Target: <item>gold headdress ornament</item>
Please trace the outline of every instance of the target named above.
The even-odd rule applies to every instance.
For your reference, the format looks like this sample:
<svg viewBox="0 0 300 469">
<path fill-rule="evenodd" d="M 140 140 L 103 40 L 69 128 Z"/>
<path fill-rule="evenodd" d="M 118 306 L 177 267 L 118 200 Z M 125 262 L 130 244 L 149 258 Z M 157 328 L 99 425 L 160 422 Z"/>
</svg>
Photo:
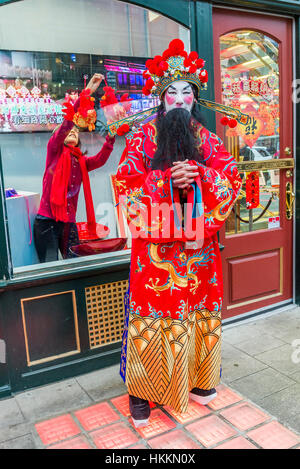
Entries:
<svg viewBox="0 0 300 469">
<path fill-rule="evenodd" d="M 204 67 L 205 61 L 199 57 L 197 52 L 193 51 L 188 54 L 184 49 L 184 43 L 179 39 L 175 39 L 170 42 L 168 49 L 163 52 L 162 56 L 157 55 L 152 59 L 146 61 L 146 69 L 142 76 L 147 80 L 142 91 L 145 96 L 150 95 L 157 96 L 162 99 L 163 94 L 173 81 L 185 81 L 195 85 L 200 95 L 202 89 L 207 89 L 208 73 Z M 228 125 L 234 127 L 239 123 L 245 125 L 250 123 L 251 118 L 237 109 L 210 101 L 198 98 L 197 102 L 201 105 L 207 108 L 226 115 L 220 122 L 224 125 Z M 128 132 L 132 126 L 136 125 L 141 122 L 146 118 L 154 114 L 157 110 L 158 106 L 124 118 L 108 125 L 108 130 L 111 135 L 122 134 L 120 127 L 124 128 L 124 133 Z"/>
</svg>

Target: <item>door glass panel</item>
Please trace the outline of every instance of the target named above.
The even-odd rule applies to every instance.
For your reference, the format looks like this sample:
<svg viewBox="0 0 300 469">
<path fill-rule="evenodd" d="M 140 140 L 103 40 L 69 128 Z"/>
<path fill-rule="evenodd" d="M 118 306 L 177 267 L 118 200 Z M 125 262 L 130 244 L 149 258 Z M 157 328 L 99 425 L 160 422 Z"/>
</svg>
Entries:
<svg viewBox="0 0 300 469">
<path fill-rule="evenodd" d="M 263 163 L 268 160 L 279 158 L 280 139 L 279 134 L 279 71 L 278 60 L 279 46 L 277 42 L 264 34 L 248 30 L 240 30 L 221 36 L 220 41 L 220 49 L 222 88 L 222 100 L 223 104 L 236 108 L 251 117 L 251 125 L 238 124 L 236 128 L 224 127 L 223 139 L 227 148 L 235 157 L 238 162 L 247 161 L 259 161 L 262 165 L 253 177 L 253 172 L 240 171 L 243 183 L 239 199 L 226 223 L 226 236 L 250 231 L 275 228 L 280 225 L 279 212 L 279 170 L 268 170 L 263 168 Z M 246 179 L 256 177 L 256 185 L 254 189 Z"/>
</svg>

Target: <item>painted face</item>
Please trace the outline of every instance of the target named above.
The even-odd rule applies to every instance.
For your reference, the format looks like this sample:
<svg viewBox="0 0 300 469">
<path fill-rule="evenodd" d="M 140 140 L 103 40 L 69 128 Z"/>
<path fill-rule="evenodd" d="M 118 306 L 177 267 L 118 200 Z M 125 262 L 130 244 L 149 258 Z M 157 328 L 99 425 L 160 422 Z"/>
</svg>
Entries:
<svg viewBox="0 0 300 469">
<path fill-rule="evenodd" d="M 166 113 L 173 109 L 177 108 L 181 108 L 191 112 L 193 105 L 194 99 L 194 95 L 192 87 L 188 82 L 184 81 L 175 81 L 168 87 L 166 91 L 163 100 L 165 105 Z"/>
</svg>

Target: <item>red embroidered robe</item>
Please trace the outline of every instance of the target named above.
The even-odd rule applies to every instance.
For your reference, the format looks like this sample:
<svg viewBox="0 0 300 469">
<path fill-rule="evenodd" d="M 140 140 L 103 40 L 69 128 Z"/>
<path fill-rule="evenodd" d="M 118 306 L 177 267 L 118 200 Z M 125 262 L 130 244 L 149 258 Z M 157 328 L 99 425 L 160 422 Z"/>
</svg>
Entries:
<svg viewBox="0 0 300 469">
<path fill-rule="evenodd" d="M 165 405 L 169 405 L 177 411 L 185 413 L 191 388 L 212 389 L 219 383 L 221 366 L 221 315 L 223 288 L 221 262 L 217 234 L 235 203 L 241 186 L 241 181 L 234 158 L 226 150 L 221 140 L 215 135 L 199 124 L 196 131 L 205 164 L 193 162 L 199 169 L 198 187 L 193 186 L 191 201 L 197 198 L 197 189 L 204 207 L 204 239 L 201 248 L 189 249 L 184 234 L 176 240 L 172 228 L 176 218 L 176 214 L 168 221 L 164 211 L 160 217 L 155 214 L 147 218 L 145 210 L 162 203 L 172 208 L 179 199 L 179 190 L 171 186 L 170 170 L 151 170 L 151 160 L 156 149 L 156 129 L 153 123 L 147 123 L 139 131 L 128 134 L 125 148 L 118 169 L 116 180 L 120 196 L 126 196 L 127 216 L 133 232 L 129 291 L 125 299 L 126 312 L 121 363 L 121 374 L 128 388 L 129 394 Z M 200 232 L 194 238 L 203 237 Z"/>
</svg>

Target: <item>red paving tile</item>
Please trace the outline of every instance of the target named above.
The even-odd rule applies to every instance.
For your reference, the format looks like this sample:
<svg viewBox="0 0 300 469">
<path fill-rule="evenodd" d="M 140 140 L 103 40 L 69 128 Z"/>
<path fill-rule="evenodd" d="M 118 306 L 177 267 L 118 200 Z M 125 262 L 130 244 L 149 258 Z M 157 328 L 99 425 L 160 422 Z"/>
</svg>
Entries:
<svg viewBox="0 0 300 469">
<path fill-rule="evenodd" d="M 212 410 L 219 410 L 223 408 L 238 402 L 244 399 L 230 389 L 223 385 L 219 385 L 217 388 L 217 397 L 211 401 L 208 405 Z"/>
<path fill-rule="evenodd" d="M 162 410 L 158 409 L 153 409 L 151 413 L 148 425 L 145 427 L 135 429 L 142 437 L 146 439 L 150 438 L 167 431 L 176 427 L 176 425 Z M 131 418 L 130 421 L 133 425 Z"/>
<path fill-rule="evenodd" d="M 250 442 L 245 438 L 241 436 L 240 437 L 234 438 L 233 439 L 214 448 L 215 449 L 258 449 L 257 447 Z"/>
<path fill-rule="evenodd" d="M 218 417 L 216 415 L 212 415 L 188 425 L 185 428 L 190 432 L 206 447 L 210 447 L 214 445 L 235 435 L 236 431 Z"/>
<path fill-rule="evenodd" d="M 196 443 L 188 436 L 181 430 L 175 430 L 170 432 L 169 432 L 149 440 L 148 443 L 152 449 L 199 449 L 202 447 Z"/>
<path fill-rule="evenodd" d="M 271 418 L 259 409 L 252 405 L 246 402 L 242 402 L 241 404 L 238 404 L 230 408 L 223 410 L 220 414 L 224 417 L 233 425 L 240 430 L 247 430 L 260 424 Z"/>
<path fill-rule="evenodd" d="M 129 404 L 129 398 L 128 394 L 125 394 L 112 399 L 111 400 L 111 401 L 115 407 L 119 410 L 120 413 L 126 417 L 129 417 L 130 415 Z"/>
<path fill-rule="evenodd" d="M 129 396 L 130 395 L 127 394 L 111 399 L 112 404 L 118 409 L 120 413 L 126 417 L 129 417 L 130 415 L 129 404 Z M 150 402 L 150 408 L 154 408 L 156 405 L 152 402 Z"/>
<path fill-rule="evenodd" d="M 248 436 L 260 446 L 264 449 L 287 449 L 298 444 L 300 440 L 298 436 L 277 422 L 273 420 L 272 422 L 265 424 L 258 428 L 247 433 Z"/>
<path fill-rule="evenodd" d="M 183 413 L 180 413 L 175 411 L 168 406 L 165 406 L 164 409 L 171 415 L 180 423 L 184 424 L 196 419 L 200 419 L 199 418 L 210 414 L 212 412 L 208 408 L 202 405 L 200 405 L 195 402 L 190 400 L 189 403 L 188 407 L 187 412 Z"/>
<path fill-rule="evenodd" d="M 81 431 L 72 418 L 69 414 L 60 416 L 34 425 L 42 441 L 45 445 L 49 445 L 49 444 L 64 440 L 72 436 L 78 435 Z"/>
<path fill-rule="evenodd" d="M 110 406 L 107 402 L 104 402 L 99 404 L 88 407 L 75 412 L 74 414 L 79 421 L 82 426 L 86 431 L 90 431 L 95 429 L 101 426 L 109 424 L 119 420 L 119 416 L 117 414 Z"/>
<path fill-rule="evenodd" d="M 125 423 L 120 422 L 100 429 L 92 432 L 91 431 L 90 435 L 98 449 L 118 449 L 125 448 L 138 442 L 139 439 Z"/>
<path fill-rule="evenodd" d="M 90 445 L 87 440 L 84 436 L 80 436 L 69 440 L 65 441 L 61 443 L 53 445 L 48 447 L 48 449 L 92 449 L 91 445 Z"/>
</svg>

